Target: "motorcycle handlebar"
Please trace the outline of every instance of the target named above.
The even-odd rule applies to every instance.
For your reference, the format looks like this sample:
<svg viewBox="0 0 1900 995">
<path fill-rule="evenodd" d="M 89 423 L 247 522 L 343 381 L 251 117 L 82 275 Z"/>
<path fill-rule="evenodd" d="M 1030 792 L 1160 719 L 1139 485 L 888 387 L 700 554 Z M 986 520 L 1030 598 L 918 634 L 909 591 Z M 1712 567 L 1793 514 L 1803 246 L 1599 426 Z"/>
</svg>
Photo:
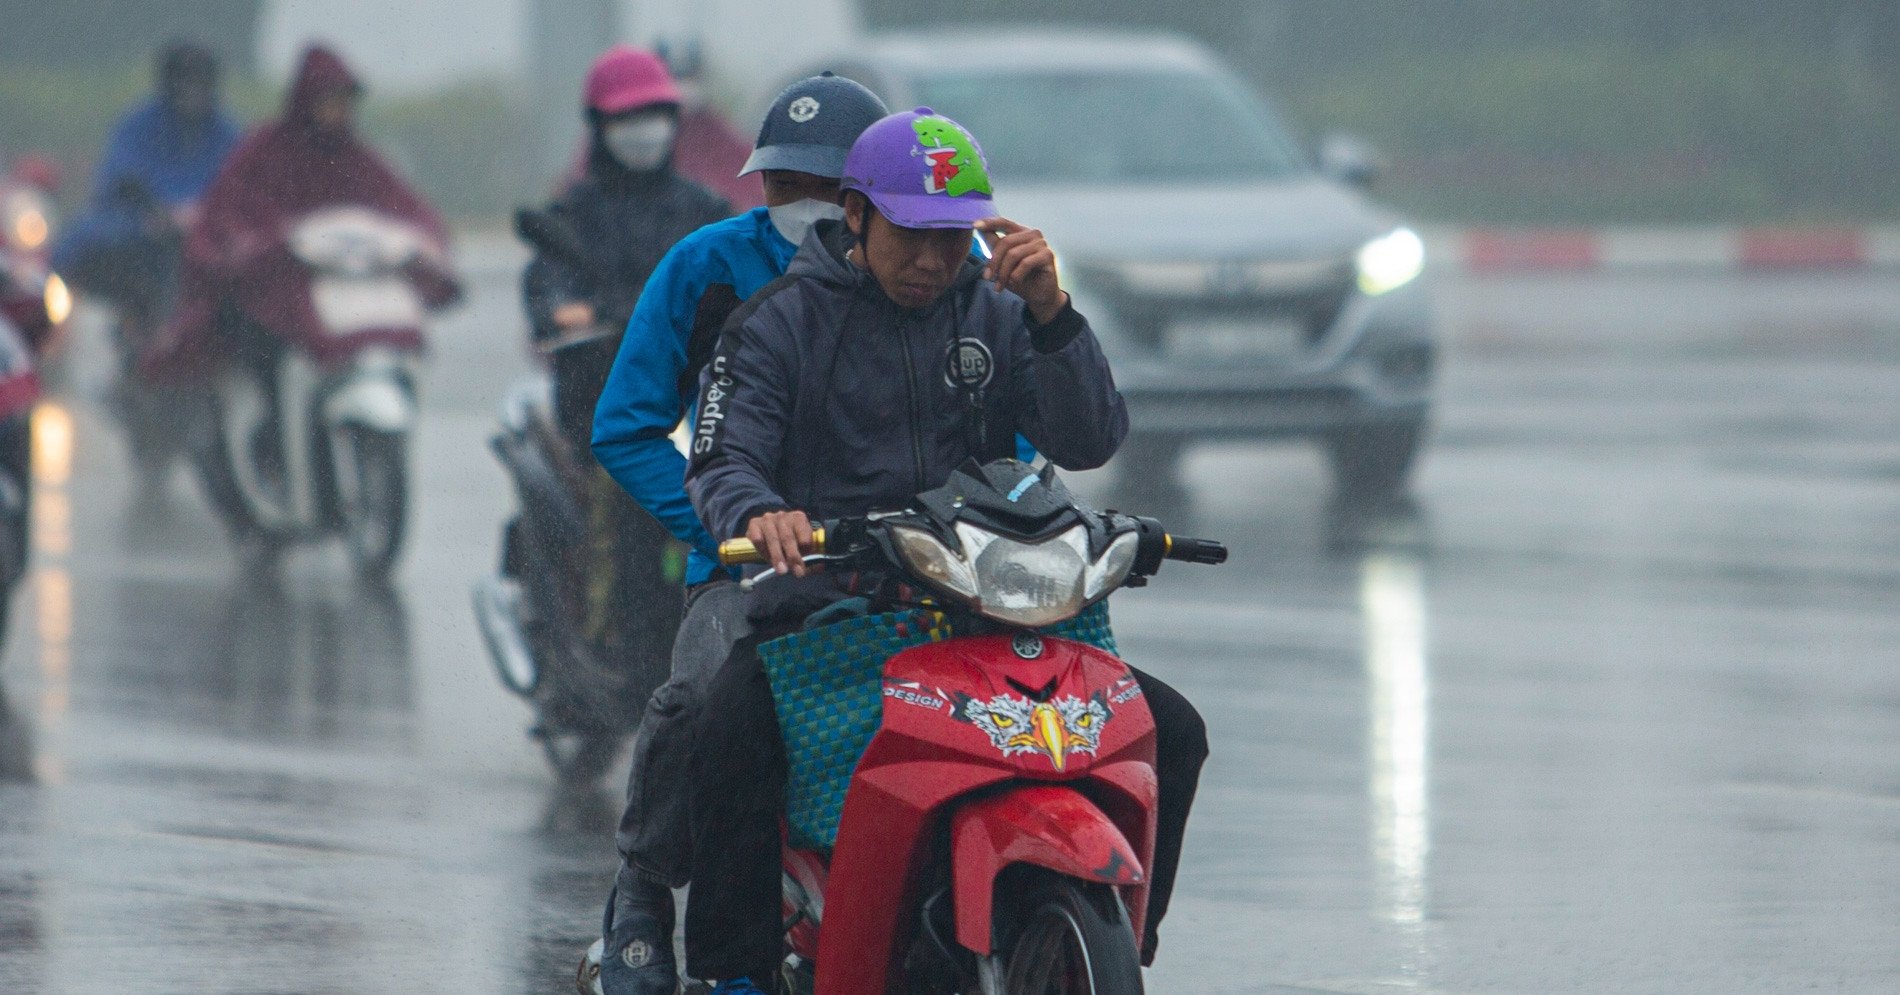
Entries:
<svg viewBox="0 0 1900 995">
<path fill-rule="evenodd" d="M 1228 549 L 1217 541 L 1164 534 L 1164 549 L 1162 557 L 1170 560 L 1207 565 L 1220 565 L 1228 559 Z M 736 538 L 720 543 L 718 557 L 723 566 L 731 567 L 766 563 L 765 554 L 748 538 Z M 812 552 L 821 555 L 826 552 L 826 529 L 821 526 L 813 528 L 814 545 Z"/>
<path fill-rule="evenodd" d="M 723 566 L 730 567 L 747 565 L 764 564 L 768 562 L 763 552 L 748 538 L 734 538 L 721 543 L 718 552 L 719 561 Z M 813 527 L 814 553 L 824 554 L 826 545 L 826 530 L 822 527 Z"/>
<path fill-rule="evenodd" d="M 1220 565 L 1228 559 L 1228 549 L 1217 541 L 1167 535 L 1165 559 L 1208 565 Z"/>
</svg>

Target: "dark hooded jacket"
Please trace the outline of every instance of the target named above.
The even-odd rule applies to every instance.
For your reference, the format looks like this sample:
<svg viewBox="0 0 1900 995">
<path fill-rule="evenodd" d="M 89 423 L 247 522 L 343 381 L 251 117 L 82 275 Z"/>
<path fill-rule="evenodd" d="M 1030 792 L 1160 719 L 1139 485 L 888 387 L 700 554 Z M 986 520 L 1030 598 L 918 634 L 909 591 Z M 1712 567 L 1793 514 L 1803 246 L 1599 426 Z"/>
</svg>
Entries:
<svg viewBox="0 0 1900 995">
<path fill-rule="evenodd" d="M 1086 320 L 1070 306 L 1044 326 L 1035 323 L 1021 297 L 995 289 L 974 262 L 966 262 L 950 291 L 923 309 L 904 309 L 888 298 L 870 273 L 844 258 L 850 239 L 841 222 L 820 222 L 782 278 L 763 289 L 731 316 L 702 384 L 687 487 L 701 518 L 716 539 L 743 535 L 749 519 L 765 511 L 797 507 L 818 520 L 901 507 L 917 493 L 940 485 L 968 457 L 986 461 L 1016 455 L 1016 435 L 1024 436 L 1057 466 L 1074 471 L 1102 466 L 1128 433 L 1128 415 L 1105 358 Z"/>
<path fill-rule="evenodd" d="M 536 341 L 545 342 L 561 334 L 551 317 L 556 307 L 569 302 L 591 303 L 605 337 L 563 348 L 555 360 L 556 408 L 563 431 L 579 453 L 587 452 L 592 433 L 593 412 L 643 287 L 665 254 L 685 235 L 729 215 L 728 205 L 717 196 L 678 175 L 668 163 L 650 171 L 629 171 L 605 148 L 601 120 L 592 115 L 586 170 L 548 210 L 569 225 L 592 256 L 589 272 L 546 254 L 537 254 L 523 275 L 524 300 Z"/>
<path fill-rule="evenodd" d="M 234 151 L 206 195 L 202 215 L 187 237 L 180 307 L 168 335 L 168 348 L 151 362 L 151 372 L 176 375 L 198 370 L 216 357 L 215 326 L 220 307 L 227 302 L 272 333 L 324 361 L 343 357 L 371 341 L 403 348 L 420 348 L 421 336 L 415 329 L 374 331 L 339 340 L 326 334 L 309 296 L 309 271 L 290 254 L 286 238 L 296 223 L 319 208 L 346 205 L 362 206 L 410 223 L 446 250 L 447 231 L 433 208 L 352 132 L 325 130 L 314 122 L 314 108 L 320 94 L 339 88 L 359 88 L 361 84 L 336 54 L 315 46 L 305 54 L 281 118 L 254 130 Z M 416 273 L 430 304 L 444 304 L 459 295 L 459 289 L 440 272 Z"/>
</svg>

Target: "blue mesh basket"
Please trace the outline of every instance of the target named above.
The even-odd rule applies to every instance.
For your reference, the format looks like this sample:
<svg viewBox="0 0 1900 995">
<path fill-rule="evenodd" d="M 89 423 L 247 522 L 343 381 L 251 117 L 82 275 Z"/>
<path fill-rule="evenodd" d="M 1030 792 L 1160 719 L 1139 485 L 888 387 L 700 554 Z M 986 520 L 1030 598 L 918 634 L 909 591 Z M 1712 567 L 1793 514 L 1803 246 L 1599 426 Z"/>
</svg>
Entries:
<svg viewBox="0 0 1900 995">
<path fill-rule="evenodd" d="M 943 615 L 918 609 L 857 617 L 761 643 L 758 651 L 772 686 L 789 769 L 786 803 L 793 844 L 804 848 L 828 848 L 833 845 L 851 776 L 881 722 L 883 667 L 890 658 L 905 649 L 955 636 L 955 624 Z M 1040 630 L 1044 635 L 1083 642 L 1118 655 L 1105 602 L 1090 607 L 1074 619 Z"/>
</svg>

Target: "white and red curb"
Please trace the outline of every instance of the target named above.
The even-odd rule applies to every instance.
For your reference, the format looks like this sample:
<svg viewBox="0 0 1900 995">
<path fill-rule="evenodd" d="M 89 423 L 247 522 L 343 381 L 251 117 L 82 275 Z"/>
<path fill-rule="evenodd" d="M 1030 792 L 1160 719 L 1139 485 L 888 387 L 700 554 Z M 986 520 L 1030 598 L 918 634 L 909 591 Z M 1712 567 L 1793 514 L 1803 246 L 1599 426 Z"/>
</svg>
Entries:
<svg viewBox="0 0 1900 995">
<path fill-rule="evenodd" d="M 1423 231 L 1437 266 L 1469 273 L 1584 272 L 1611 270 L 1691 270 L 1715 272 L 1848 271 L 1900 269 L 1900 227 L 1715 227 L 1707 228 L 1429 228 Z"/>
</svg>

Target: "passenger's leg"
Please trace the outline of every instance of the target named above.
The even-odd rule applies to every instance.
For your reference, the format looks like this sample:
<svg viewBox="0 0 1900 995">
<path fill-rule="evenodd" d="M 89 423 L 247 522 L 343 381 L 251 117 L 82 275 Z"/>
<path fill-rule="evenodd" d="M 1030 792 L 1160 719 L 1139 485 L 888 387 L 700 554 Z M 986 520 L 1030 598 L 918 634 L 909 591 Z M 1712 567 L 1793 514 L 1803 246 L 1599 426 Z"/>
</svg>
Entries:
<svg viewBox="0 0 1900 995">
<path fill-rule="evenodd" d="M 756 636 L 741 641 L 708 688 L 698 740 L 694 864 L 686 923 L 686 952 L 690 975 L 717 981 L 747 976 L 764 985 L 782 960 L 780 818 L 786 774 L 785 757 L 770 687 L 756 653 Z"/>
<path fill-rule="evenodd" d="M 1157 772 L 1159 787 L 1156 840 L 1142 957 L 1144 966 L 1152 963 L 1158 943 L 1158 927 L 1167 912 L 1179 863 L 1185 828 L 1198 784 L 1199 774 L 1209 752 L 1205 722 L 1188 699 L 1160 680 L 1137 669 L 1133 671 L 1141 687 L 1156 726 Z"/>
<path fill-rule="evenodd" d="M 672 955 L 674 912 L 672 888 L 685 885 L 691 873 L 694 738 L 707 684 L 718 673 L 737 640 L 747 633 L 743 593 L 735 583 L 721 581 L 699 586 L 688 593 L 687 613 L 673 649 L 671 679 L 652 695 L 635 738 L 625 809 L 615 842 L 622 857 L 603 930 L 602 983 L 608 995 L 646 995 L 642 985 L 670 994 L 677 973 Z"/>
</svg>

